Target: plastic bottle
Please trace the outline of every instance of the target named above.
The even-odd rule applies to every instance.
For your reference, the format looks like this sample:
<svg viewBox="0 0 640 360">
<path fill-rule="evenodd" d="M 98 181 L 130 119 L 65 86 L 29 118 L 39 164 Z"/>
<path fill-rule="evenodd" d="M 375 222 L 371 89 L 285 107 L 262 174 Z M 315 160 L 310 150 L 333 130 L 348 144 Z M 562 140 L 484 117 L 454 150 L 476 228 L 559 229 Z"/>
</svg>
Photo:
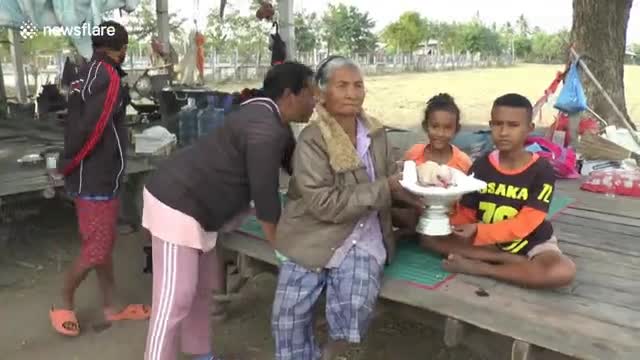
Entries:
<svg viewBox="0 0 640 360">
<path fill-rule="evenodd" d="M 211 127 L 210 123 L 214 117 L 215 97 L 212 95 L 207 95 L 207 106 L 204 108 L 198 111 L 197 119 L 198 133 L 198 138 L 208 133 Z"/>
<path fill-rule="evenodd" d="M 218 127 L 223 125 L 225 116 L 225 110 L 217 106 L 216 101 L 216 96 L 210 95 L 207 99 L 208 104 L 206 108 L 202 110 L 198 113 L 198 135 L 203 136 L 209 133 L 214 129 Z"/>
<path fill-rule="evenodd" d="M 196 104 L 196 99 L 191 97 L 187 99 L 187 103 L 180 111 L 178 115 L 178 142 L 181 147 L 188 146 L 196 140 L 198 133 L 197 115 L 198 111 Z"/>
</svg>

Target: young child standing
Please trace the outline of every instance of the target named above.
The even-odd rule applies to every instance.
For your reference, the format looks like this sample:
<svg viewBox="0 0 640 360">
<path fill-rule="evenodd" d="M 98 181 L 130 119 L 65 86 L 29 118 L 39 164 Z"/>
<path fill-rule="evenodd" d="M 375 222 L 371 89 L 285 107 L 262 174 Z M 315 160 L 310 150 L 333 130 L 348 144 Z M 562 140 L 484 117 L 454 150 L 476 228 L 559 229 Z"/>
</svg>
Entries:
<svg viewBox="0 0 640 360">
<path fill-rule="evenodd" d="M 466 173 L 469 169 L 472 163 L 471 158 L 450 142 L 460 130 L 460 111 L 452 96 L 446 93 L 441 93 L 428 100 L 422 125 L 423 128 L 426 133 L 428 142 L 427 144 L 417 144 L 412 147 L 406 152 L 404 160 L 413 160 L 419 165 L 428 161 L 433 161 L 439 164 L 445 164 Z"/>
<path fill-rule="evenodd" d="M 460 110 L 452 96 L 446 93 L 441 93 L 428 100 L 423 119 L 422 126 L 427 136 L 428 143 L 414 145 L 405 153 L 404 160 L 412 160 L 418 165 L 431 161 L 451 167 L 467 173 L 472 163 L 470 157 L 450 142 L 461 129 L 460 118 Z M 393 207 L 392 212 L 394 225 L 401 228 L 396 234 L 402 236 L 416 233 L 415 229 L 420 215 L 413 209 Z"/>
<path fill-rule="evenodd" d="M 518 94 L 507 94 L 496 99 L 493 105 L 490 124 L 492 136 L 497 150 L 475 161 L 470 170 L 475 176 L 489 184 L 485 190 L 463 196 L 459 210 L 452 221 L 456 226 L 453 237 L 444 239 L 423 238 L 422 245 L 448 256 L 443 265 L 449 271 L 490 277 L 522 286 L 536 288 L 549 288 L 565 286 L 572 282 L 576 272 L 574 263 L 561 252 L 551 224 L 546 218 L 554 191 L 555 181 L 554 169 L 546 160 L 525 150 L 525 140 L 534 128 L 532 120 L 532 106 L 528 99 Z"/>
</svg>

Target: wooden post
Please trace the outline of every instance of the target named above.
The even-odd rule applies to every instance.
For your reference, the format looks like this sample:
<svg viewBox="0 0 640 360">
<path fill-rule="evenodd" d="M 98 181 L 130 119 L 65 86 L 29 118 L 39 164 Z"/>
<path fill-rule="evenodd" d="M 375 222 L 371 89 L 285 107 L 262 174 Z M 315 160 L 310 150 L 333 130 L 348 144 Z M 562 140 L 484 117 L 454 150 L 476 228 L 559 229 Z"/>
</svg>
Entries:
<svg viewBox="0 0 640 360">
<path fill-rule="evenodd" d="M 239 71 L 238 67 L 239 55 L 237 47 L 235 50 L 233 62 L 234 74 L 234 79 L 237 80 L 238 80 Z"/>
<path fill-rule="evenodd" d="M 19 32 L 9 27 L 8 32 L 11 45 L 11 52 L 14 68 L 15 85 L 18 101 L 20 103 L 26 103 L 27 99 L 24 69 L 24 63 L 23 59 L 24 55 L 23 44 L 23 40 L 19 34 Z"/>
<path fill-rule="evenodd" d="M 311 63 L 314 69 L 317 67 L 318 63 L 318 52 L 316 48 L 314 46 L 313 55 L 313 59 Z"/>
<path fill-rule="evenodd" d="M 256 61 L 255 65 L 255 67 L 256 65 L 254 78 L 260 78 L 265 77 L 260 73 L 261 67 L 261 59 L 262 53 L 259 49 L 255 60 Z"/>
<path fill-rule="evenodd" d="M 238 254 L 237 266 L 240 273 L 241 277 L 246 278 L 251 278 L 256 275 L 254 269 L 253 264 L 253 258 L 252 260 L 249 256 L 242 254 Z"/>
<path fill-rule="evenodd" d="M 464 323 L 456 319 L 449 317 L 447 317 L 445 321 L 444 336 L 444 342 L 447 347 L 454 347 L 461 344 L 464 336 L 465 328 L 466 327 Z"/>
<path fill-rule="evenodd" d="M 212 51 L 211 62 L 212 76 L 212 80 L 217 80 L 216 69 L 216 65 L 217 59 L 216 61 L 217 55 L 217 50 L 214 48 Z"/>
<path fill-rule="evenodd" d="M 532 348 L 530 344 L 526 342 L 519 340 L 515 339 L 513 342 L 512 347 L 511 360 L 532 360 L 531 352 Z"/>
</svg>

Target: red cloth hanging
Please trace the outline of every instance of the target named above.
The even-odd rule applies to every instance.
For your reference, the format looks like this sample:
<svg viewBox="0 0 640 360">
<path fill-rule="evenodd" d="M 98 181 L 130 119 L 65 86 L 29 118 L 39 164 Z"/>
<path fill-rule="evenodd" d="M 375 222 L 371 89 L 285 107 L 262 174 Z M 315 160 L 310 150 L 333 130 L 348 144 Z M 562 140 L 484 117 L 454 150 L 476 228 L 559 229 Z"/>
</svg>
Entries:
<svg viewBox="0 0 640 360">
<path fill-rule="evenodd" d="M 196 46 L 197 50 L 196 59 L 196 66 L 199 73 L 200 79 L 204 79 L 204 62 L 205 58 L 204 51 L 204 45 L 206 40 L 203 34 L 199 32 L 196 32 L 195 37 Z"/>
</svg>

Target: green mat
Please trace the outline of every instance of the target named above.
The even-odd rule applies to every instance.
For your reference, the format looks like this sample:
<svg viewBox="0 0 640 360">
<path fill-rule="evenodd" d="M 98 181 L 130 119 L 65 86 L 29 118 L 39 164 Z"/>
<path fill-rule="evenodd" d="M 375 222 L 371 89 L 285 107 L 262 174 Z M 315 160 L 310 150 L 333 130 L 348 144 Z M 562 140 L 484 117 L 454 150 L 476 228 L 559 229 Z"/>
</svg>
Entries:
<svg viewBox="0 0 640 360">
<path fill-rule="evenodd" d="M 403 241 L 398 244 L 394 260 L 385 270 L 385 277 L 398 280 L 406 281 L 416 286 L 427 289 L 436 289 L 453 275 L 442 268 L 442 256 L 424 250 L 420 248 L 416 241 Z"/>
<path fill-rule="evenodd" d="M 549 210 L 547 215 L 547 219 L 551 220 L 556 216 L 564 209 L 573 203 L 576 199 L 560 194 L 562 193 L 555 193 L 552 199 Z"/>
<path fill-rule="evenodd" d="M 253 236 L 264 239 L 265 237 L 261 225 L 255 216 L 249 216 L 241 226 L 238 230 Z M 287 200 L 286 194 L 280 192 L 280 197 L 282 205 L 286 204 Z"/>
<path fill-rule="evenodd" d="M 442 269 L 442 256 L 428 252 L 420 248 L 416 241 L 403 241 L 398 243 L 396 252 L 396 256 L 392 264 L 386 267 L 384 276 L 394 279 L 406 281 L 412 285 L 427 289 L 436 289 L 454 275 Z M 556 192 L 549 207 L 548 219 L 552 218 L 576 200 Z M 260 224 L 255 216 L 251 216 L 244 223 L 239 230 L 258 238 L 265 238 Z M 283 195 L 284 202 L 286 200 Z"/>
<path fill-rule="evenodd" d="M 262 229 L 261 225 L 255 216 L 249 216 L 241 226 L 239 229 L 239 231 L 243 232 L 256 237 L 264 239 L 264 233 Z"/>
</svg>

